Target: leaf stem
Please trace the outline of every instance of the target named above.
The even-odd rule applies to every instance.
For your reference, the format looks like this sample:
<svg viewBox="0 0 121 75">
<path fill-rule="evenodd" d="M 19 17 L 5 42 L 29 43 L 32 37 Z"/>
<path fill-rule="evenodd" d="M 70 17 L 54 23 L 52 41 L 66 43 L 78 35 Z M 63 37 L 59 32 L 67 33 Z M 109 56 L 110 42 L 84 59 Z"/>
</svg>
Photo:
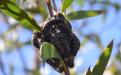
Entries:
<svg viewBox="0 0 121 75">
<path fill-rule="evenodd" d="M 65 63 L 64 68 L 64 74 L 66 75 L 70 75 L 70 72 L 68 67 Z"/>
<path fill-rule="evenodd" d="M 70 75 L 70 72 L 68 67 L 66 63 L 65 64 L 63 60 L 62 60 L 64 67 L 64 74 L 66 75 Z"/>
</svg>

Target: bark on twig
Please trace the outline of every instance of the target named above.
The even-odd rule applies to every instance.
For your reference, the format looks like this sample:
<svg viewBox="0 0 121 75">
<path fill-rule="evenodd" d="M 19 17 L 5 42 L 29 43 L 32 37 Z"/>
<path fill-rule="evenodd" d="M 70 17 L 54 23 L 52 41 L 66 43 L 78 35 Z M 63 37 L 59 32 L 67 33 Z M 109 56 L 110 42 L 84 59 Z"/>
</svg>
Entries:
<svg viewBox="0 0 121 75">
<path fill-rule="evenodd" d="M 46 0 L 46 3 L 48 7 L 49 12 L 51 17 L 53 16 L 53 12 L 51 2 L 50 0 Z"/>
<path fill-rule="evenodd" d="M 56 0 L 52 0 L 54 10 L 57 12 L 57 7 L 55 1 Z"/>
<path fill-rule="evenodd" d="M 70 75 L 70 72 L 68 67 L 66 63 L 65 64 L 63 60 L 64 68 L 64 74 L 66 75 Z"/>
</svg>

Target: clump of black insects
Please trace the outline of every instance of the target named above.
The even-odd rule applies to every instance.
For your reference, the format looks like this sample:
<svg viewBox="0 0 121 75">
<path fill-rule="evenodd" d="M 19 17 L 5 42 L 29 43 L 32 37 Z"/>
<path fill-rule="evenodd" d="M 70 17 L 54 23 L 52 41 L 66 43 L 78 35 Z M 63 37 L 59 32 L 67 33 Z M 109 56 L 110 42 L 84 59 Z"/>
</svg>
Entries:
<svg viewBox="0 0 121 75">
<path fill-rule="evenodd" d="M 72 28 L 70 22 L 60 13 L 58 13 L 58 14 L 51 17 L 46 20 L 42 28 L 42 31 L 40 32 L 36 32 L 33 34 L 33 38 L 32 41 L 34 46 L 39 49 L 41 44 L 44 42 L 48 42 L 53 44 L 56 47 L 57 51 L 64 62 L 68 67 L 73 68 L 74 66 L 74 57 L 76 56 L 78 49 L 79 51 L 80 46 L 80 42 L 78 38 L 76 36 L 72 31 Z M 60 73 L 64 71 L 64 66 L 60 58 L 49 58 L 46 62 L 52 66 L 56 71 L 60 72 Z"/>
</svg>

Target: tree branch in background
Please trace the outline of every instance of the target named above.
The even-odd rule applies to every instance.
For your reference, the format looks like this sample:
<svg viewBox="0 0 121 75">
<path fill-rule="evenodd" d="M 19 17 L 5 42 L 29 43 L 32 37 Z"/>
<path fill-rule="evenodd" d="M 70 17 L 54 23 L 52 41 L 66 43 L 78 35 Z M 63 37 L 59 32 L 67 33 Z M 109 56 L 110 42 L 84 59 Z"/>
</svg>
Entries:
<svg viewBox="0 0 121 75">
<path fill-rule="evenodd" d="M 2 71 L 3 75 L 7 75 L 7 73 L 5 71 L 2 60 L 1 53 L 0 51 L 0 65 L 1 73 Z"/>
<path fill-rule="evenodd" d="M 56 0 L 52 0 L 54 10 L 57 12 L 57 7 L 55 1 Z"/>
<path fill-rule="evenodd" d="M 51 18 L 53 16 L 53 12 L 51 2 L 50 0 L 46 0 L 46 4 L 47 4 L 50 15 Z"/>
<path fill-rule="evenodd" d="M 26 67 L 26 63 L 23 55 L 21 51 L 19 50 L 21 49 L 17 49 L 19 55 L 24 69 L 26 75 L 27 75 L 27 71 L 28 69 Z"/>
<path fill-rule="evenodd" d="M 25 73 L 25 75 L 27 75 L 27 70 L 28 70 L 26 66 L 28 64 L 26 64 L 24 56 L 19 48 L 20 48 L 20 45 L 17 43 L 16 42 L 17 51 L 20 57 L 20 59 L 22 63 Z"/>
</svg>

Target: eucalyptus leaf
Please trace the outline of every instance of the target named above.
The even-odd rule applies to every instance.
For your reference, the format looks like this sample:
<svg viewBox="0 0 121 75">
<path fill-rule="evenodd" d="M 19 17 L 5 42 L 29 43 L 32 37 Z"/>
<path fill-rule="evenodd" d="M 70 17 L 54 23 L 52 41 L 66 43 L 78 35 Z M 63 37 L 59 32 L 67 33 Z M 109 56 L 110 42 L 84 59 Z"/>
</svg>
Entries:
<svg viewBox="0 0 121 75">
<path fill-rule="evenodd" d="M 93 69 L 92 74 L 93 75 L 103 75 L 103 73 L 107 65 L 112 52 L 113 44 L 114 40 L 112 40 L 105 49 L 103 53 L 101 55 L 97 63 Z"/>
<path fill-rule="evenodd" d="M 32 17 L 28 15 L 25 11 L 20 8 L 15 4 L 11 1 L 9 0 L 4 0 L 0 1 L 0 9 L 1 11 L 9 16 L 10 16 L 16 20 L 25 27 L 29 29 L 34 30 L 40 31 L 41 29 L 40 28 Z"/>
<path fill-rule="evenodd" d="M 15 0 L 14 0 L 10 0 L 14 3 L 18 2 Z"/>
<path fill-rule="evenodd" d="M 46 42 L 44 42 L 40 47 L 40 51 L 39 49 L 40 53 L 39 51 L 41 57 L 44 63 L 47 59 L 51 58 L 56 57 L 54 58 L 59 58 L 59 56 L 56 49 L 53 44 Z"/>
<path fill-rule="evenodd" d="M 63 0 L 63 5 L 62 3 L 61 11 L 63 12 L 72 4 L 73 0 Z"/>
<path fill-rule="evenodd" d="M 81 10 L 80 11 L 72 12 L 68 14 L 67 13 L 67 17 L 71 20 L 83 19 L 86 18 L 96 16 L 105 12 L 104 10 L 89 10 L 85 11 Z"/>
</svg>

